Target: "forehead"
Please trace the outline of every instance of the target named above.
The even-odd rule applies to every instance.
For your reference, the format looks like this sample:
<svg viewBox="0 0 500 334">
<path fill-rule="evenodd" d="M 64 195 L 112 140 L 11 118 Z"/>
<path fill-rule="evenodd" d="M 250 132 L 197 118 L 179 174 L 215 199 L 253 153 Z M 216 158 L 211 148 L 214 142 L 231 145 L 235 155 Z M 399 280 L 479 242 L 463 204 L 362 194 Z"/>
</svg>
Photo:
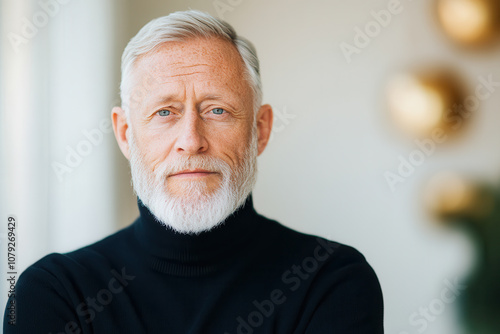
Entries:
<svg viewBox="0 0 500 334">
<path fill-rule="evenodd" d="M 245 69 L 243 61 L 235 46 L 229 42 L 218 38 L 194 38 L 183 41 L 175 41 L 165 42 L 152 52 L 140 56 L 135 63 L 133 74 L 135 85 L 147 84 L 155 86 L 155 84 L 165 85 L 183 82 L 193 82 L 225 86 L 237 91 L 246 90 L 248 84 L 244 78 Z"/>
<path fill-rule="evenodd" d="M 139 57 L 138 62 L 140 63 L 153 65 L 154 62 L 159 66 L 164 65 L 168 65 L 173 62 L 186 63 L 197 62 L 201 60 L 209 62 L 218 63 L 221 65 L 240 67 L 242 61 L 235 46 L 228 41 L 213 37 L 205 38 L 192 38 L 181 41 L 171 41 L 163 43 L 153 51 Z"/>
</svg>

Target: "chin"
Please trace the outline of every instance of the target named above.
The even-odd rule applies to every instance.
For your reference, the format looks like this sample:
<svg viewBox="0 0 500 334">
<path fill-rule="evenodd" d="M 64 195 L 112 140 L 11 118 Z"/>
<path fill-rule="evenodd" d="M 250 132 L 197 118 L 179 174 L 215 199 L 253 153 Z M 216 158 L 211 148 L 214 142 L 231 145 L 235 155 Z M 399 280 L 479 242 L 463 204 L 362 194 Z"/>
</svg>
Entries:
<svg viewBox="0 0 500 334">
<path fill-rule="evenodd" d="M 220 192 L 220 186 L 215 188 L 210 188 L 205 185 L 199 185 L 195 184 L 195 185 L 186 186 L 182 186 L 170 187 L 174 189 L 166 189 L 164 196 L 166 198 L 173 198 L 189 202 L 193 202 L 195 200 L 211 199 L 219 190 Z M 196 180 L 192 182 L 197 182 Z"/>
</svg>

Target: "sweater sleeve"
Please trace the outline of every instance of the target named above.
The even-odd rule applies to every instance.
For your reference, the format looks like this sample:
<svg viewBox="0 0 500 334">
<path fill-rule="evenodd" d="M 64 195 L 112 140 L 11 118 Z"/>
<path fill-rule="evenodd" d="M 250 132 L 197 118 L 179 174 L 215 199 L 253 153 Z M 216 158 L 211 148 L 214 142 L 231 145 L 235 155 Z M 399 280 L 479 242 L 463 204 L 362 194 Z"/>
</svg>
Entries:
<svg viewBox="0 0 500 334">
<path fill-rule="evenodd" d="M 375 273 L 369 264 L 364 260 L 352 264 L 341 269 L 341 271 L 336 273 L 335 283 L 330 290 L 325 293 L 322 301 L 317 307 L 313 314 L 305 332 L 307 334 L 324 334 L 328 333 L 357 334 L 383 334 L 383 298 L 381 288 L 379 282 Z"/>
<path fill-rule="evenodd" d="M 3 329 L 5 334 L 24 333 L 47 333 L 51 334 L 66 333 L 71 333 L 73 334 L 82 333 L 78 325 L 79 321 L 76 312 L 70 303 L 66 291 L 57 278 L 45 269 L 32 265 L 22 273 L 16 285 L 15 294 L 9 298 L 5 312 Z M 12 308 L 11 305 L 15 305 L 15 309 Z"/>
</svg>

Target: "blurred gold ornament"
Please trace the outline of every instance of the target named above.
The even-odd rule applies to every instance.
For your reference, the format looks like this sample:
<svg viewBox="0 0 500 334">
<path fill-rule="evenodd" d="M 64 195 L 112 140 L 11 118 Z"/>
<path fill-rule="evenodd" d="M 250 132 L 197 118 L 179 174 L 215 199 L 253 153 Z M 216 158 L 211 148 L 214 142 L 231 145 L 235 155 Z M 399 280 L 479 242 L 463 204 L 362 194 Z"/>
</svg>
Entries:
<svg viewBox="0 0 500 334">
<path fill-rule="evenodd" d="M 445 221 L 460 218 L 481 218 L 487 216 L 492 210 L 494 203 L 494 199 L 491 193 L 486 192 L 477 184 L 455 173 L 447 172 L 436 174 L 427 184 L 424 193 L 424 203 L 429 212 L 439 219 Z"/>
<path fill-rule="evenodd" d="M 498 0 L 437 0 L 437 14 L 439 22 L 447 35 L 460 44 L 468 46 L 484 44 L 491 41 L 499 35 L 500 4 Z"/>
<path fill-rule="evenodd" d="M 446 132 L 450 129 L 450 120 L 454 114 L 459 112 L 459 108 L 455 107 L 460 105 L 464 95 L 463 90 L 455 76 L 448 72 L 441 69 L 428 69 L 428 70 L 412 73 L 401 74 L 394 77 L 388 84 L 387 94 L 388 106 L 394 120 L 404 131 L 416 136 L 428 136 L 435 129 L 439 127 Z"/>
</svg>

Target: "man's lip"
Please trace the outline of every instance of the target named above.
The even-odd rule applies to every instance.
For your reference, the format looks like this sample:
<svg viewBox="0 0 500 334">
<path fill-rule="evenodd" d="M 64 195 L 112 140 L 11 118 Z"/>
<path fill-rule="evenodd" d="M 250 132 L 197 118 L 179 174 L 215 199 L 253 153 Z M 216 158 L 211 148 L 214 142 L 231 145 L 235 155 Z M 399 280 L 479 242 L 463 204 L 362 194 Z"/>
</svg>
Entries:
<svg viewBox="0 0 500 334">
<path fill-rule="evenodd" d="M 216 173 L 207 170 L 199 169 L 196 169 L 192 170 L 188 170 L 182 171 L 178 173 L 173 174 L 169 175 L 171 176 L 186 174 L 211 174 Z"/>
</svg>

